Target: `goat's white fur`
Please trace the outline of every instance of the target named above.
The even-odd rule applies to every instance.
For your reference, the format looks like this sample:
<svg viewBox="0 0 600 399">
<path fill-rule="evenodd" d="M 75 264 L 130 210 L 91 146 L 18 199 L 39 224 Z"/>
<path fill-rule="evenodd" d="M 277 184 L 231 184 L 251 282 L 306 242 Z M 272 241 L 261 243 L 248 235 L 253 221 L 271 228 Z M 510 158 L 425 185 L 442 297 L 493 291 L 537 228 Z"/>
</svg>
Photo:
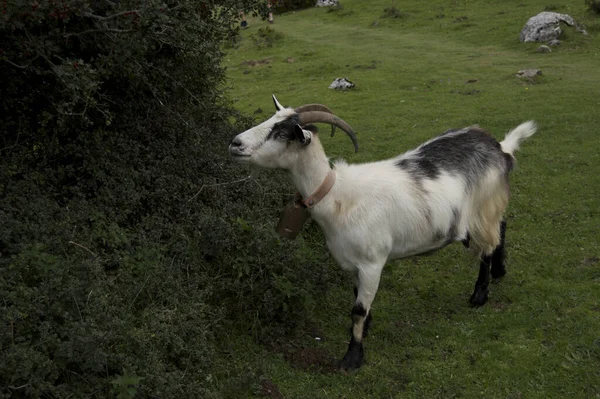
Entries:
<svg viewBox="0 0 600 399">
<path fill-rule="evenodd" d="M 490 167 L 475 187 L 468 190 L 466 177 L 443 169 L 436 179 L 422 179 L 420 185 L 409 172 L 397 166 L 398 160 L 411 157 L 414 150 L 394 158 L 371 163 L 349 164 L 342 161 L 335 164 L 336 182 L 330 191 L 311 211 L 311 215 L 323 230 L 329 250 L 341 268 L 354 272 L 359 282 L 357 302 L 368 312 L 377 290 L 382 269 L 388 261 L 434 250 L 448 244 L 449 239 L 456 241 L 464 240 L 470 234 L 471 246 L 480 254 L 490 255 L 500 241 L 500 222 L 508 201 L 509 192 L 506 177 L 498 168 Z M 312 136 L 312 144 L 301 147 L 300 143 L 281 140 L 265 140 L 274 124 L 294 115 L 294 109 L 282 108 L 270 119 L 236 137 L 239 145 L 230 151 L 240 159 L 262 167 L 288 169 L 294 184 L 305 199 L 317 189 L 330 169 L 328 160 L 317 135 L 305 130 L 304 135 Z M 536 129 L 534 122 L 526 122 L 511 131 L 501 143 L 502 151 L 512 156 L 521 141 L 534 133 Z M 354 338 L 360 343 L 364 318 L 354 323 Z M 454 237 L 440 236 L 438 232 L 454 231 Z M 461 217 L 456 221 L 456 209 Z"/>
</svg>

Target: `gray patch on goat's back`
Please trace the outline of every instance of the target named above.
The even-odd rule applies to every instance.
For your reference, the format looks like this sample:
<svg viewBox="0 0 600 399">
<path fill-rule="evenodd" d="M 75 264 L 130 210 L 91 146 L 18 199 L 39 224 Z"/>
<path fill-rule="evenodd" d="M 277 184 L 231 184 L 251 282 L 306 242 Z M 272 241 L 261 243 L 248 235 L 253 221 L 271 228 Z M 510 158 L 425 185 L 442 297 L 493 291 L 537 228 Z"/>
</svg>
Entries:
<svg viewBox="0 0 600 399">
<path fill-rule="evenodd" d="M 399 160 L 395 165 L 405 170 L 415 181 L 419 181 L 424 178 L 431 179 L 435 179 L 439 176 L 440 172 L 439 168 L 433 163 L 429 159 L 424 159 L 420 158 L 406 158 Z"/>
<path fill-rule="evenodd" d="M 395 165 L 408 172 L 414 180 L 419 180 L 424 178 L 435 179 L 444 171 L 464 176 L 468 190 L 472 188 L 492 166 L 506 172 L 511 166 L 504 154 L 498 141 L 484 131 L 476 127 L 457 130 L 449 130 L 412 151 L 408 156 L 397 161 Z"/>
</svg>

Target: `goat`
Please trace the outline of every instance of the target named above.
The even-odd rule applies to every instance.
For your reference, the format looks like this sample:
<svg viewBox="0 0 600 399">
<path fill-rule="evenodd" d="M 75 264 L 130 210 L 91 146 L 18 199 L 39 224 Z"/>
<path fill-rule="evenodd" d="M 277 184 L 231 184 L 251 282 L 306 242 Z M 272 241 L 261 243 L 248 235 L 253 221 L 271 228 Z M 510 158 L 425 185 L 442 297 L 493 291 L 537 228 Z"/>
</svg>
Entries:
<svg viewBox="0 0 600 399">
<path fill-rule="evenodd" d="M 276 112 L 270 119 L 234 137 L 229 147 L 229 153 L 236 160 L 260 167 L 285 169 L 290 173 L 292 182 L 303 197 L 312 217 L 323 230 L 328 248 L 337 263 L 355 276 L 355 303 L 351 311 L 352 323 L 350 344 L 339 366 L 344 370 L 357 369 L 362 365 L 364 357 L 363 342 L 372 318 L 370 309 L 377 291 L 383 267 L 389 261 L 434 251 L 459 240 L 479 257 L 480 267 L 474 291 L 469 300 L 472 306 L 482 306 L 488 299 L 490 278 L 499 279 L 506 274 L 504 262 L 506 223 L 503 216 L 509 197 L 508 177 L 515 161 L 513 155 L 521 141 L 533 135 L 538 128 L 533 121 L 523 123 L 508 133 L 503 141 L 499 142 L 477 126 L 448 131 L 397 157 L 372 163 L 354 164 L 338 161 L 332 169 L 312 123 L 327 123 L 332 125 L 332 136 L 337 126 L 350 137 L 357 152 L 358 144 L 354 130 L 323 105 L 311 104 L 294 109 L 283 107 L 273 95 Z"/>
</svg>

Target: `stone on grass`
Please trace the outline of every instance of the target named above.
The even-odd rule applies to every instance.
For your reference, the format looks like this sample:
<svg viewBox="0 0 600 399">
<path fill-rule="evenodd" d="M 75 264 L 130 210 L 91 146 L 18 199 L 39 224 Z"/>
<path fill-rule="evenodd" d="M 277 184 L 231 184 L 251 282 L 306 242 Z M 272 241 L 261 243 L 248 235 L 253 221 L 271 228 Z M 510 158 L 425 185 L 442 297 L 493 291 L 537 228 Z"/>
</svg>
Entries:
<svg viewBox="0 0 600 399">
<path fill-rule="evenodd" d="M 544 11 L 530 18 L 520 32 L 520 42 L 546 42 L 557 39 L 562 32 L 560 25 L 561 22 L 569 26 L 575 26 L 580 33 L 587 35 L 587 32 L 578 26 L 578 25 L 572 17 L 566 14 Z"/>
<path fill-rule="evenodd" d="M 557 39 L 552 39 L 554 40 L 550 40 L 547 44 L 550 46 L 559 46 L 561 42 Z"/>
<path fill-rule="evenodd" d="M 318 0 L 316 4 L 316 7 L 322 7 L 337 6 L 338 4 L 338 0 Z"/>
<path fill-rule="evenodd" d="M 541 70 L 537 69 L 526 69 L 524 70 L 520 70 L 516 75 L 517 77 L 524 78 L 532 79 L 538 76 L 542 75 L 542 74 Z"/>
<path fill-rule="evenodd" d="M 346 78 L 337 78 L 330 84 L 329 89 L 346 90 L 355 87 L 355 84 L 350 81 Z"/>
<path fill-rule="evenodd" d="M 551 48 L 546 45 L 540 45 L 536 51 L 541 53 L 545 53 L 552 52 Z"/>
</svg>

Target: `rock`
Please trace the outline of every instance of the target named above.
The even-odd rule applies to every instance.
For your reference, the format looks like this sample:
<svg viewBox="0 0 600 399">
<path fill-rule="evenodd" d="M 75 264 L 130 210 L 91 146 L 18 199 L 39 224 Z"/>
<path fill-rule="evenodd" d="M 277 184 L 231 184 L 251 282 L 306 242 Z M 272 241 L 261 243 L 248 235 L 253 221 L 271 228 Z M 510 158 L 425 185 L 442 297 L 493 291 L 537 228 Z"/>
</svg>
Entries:
<svg viewBox="0 0 600 399">
<path fill-rule="evenodd" d="M 556 39 L 552 39 L 554 40 L 550 40 L 548 43 L 549 46 L 557 46 L 561 44 L 560 40 Z"/>
<path fill-rule="evenodd" d="M 294 61 L 294 58 L 290 57 L 286 59 L 286 62 L 289 63 L 294 63 L 295 59 Z"/>
<path fill-rule="evenodd" d="M 338 6 L 338 0 L 318 0 L 316 4 L 316 7 L 323 7 Z"/>
<path fill-rule="evenodd" d="M 545 53 L 552 52 L 551 48 L 546 45 L 541 45 L 536 51 L 541 53 Z"/>
<path fill-rule="evenodd" d="M 350 81 L 346 78 L 337 78 L 330 84 L 329 89 L 346 90 L 355 87 L 355 84 Z"/>
<path fill-rule="evenodd" d="M 537 69 L 524 69 L 526 70 L 521 70 L 515 75 L 518 77 L 531 79 L 536 77 L 537 76 L 541 76 L 542 74 L 541 70 Z"/>
<path fill-rule="evenodd" d="M 580 33 L 587 35 L 587 32 L 579 27 L 572 17 L 566 14 L 544 11 L 530 18 L 525 25 L 520 33 L 520 42 L 546 42 L 557 39 L 562 32 L 560 25 L 561 21 L 569 26 L 575 26 Z"/>
</svg>

